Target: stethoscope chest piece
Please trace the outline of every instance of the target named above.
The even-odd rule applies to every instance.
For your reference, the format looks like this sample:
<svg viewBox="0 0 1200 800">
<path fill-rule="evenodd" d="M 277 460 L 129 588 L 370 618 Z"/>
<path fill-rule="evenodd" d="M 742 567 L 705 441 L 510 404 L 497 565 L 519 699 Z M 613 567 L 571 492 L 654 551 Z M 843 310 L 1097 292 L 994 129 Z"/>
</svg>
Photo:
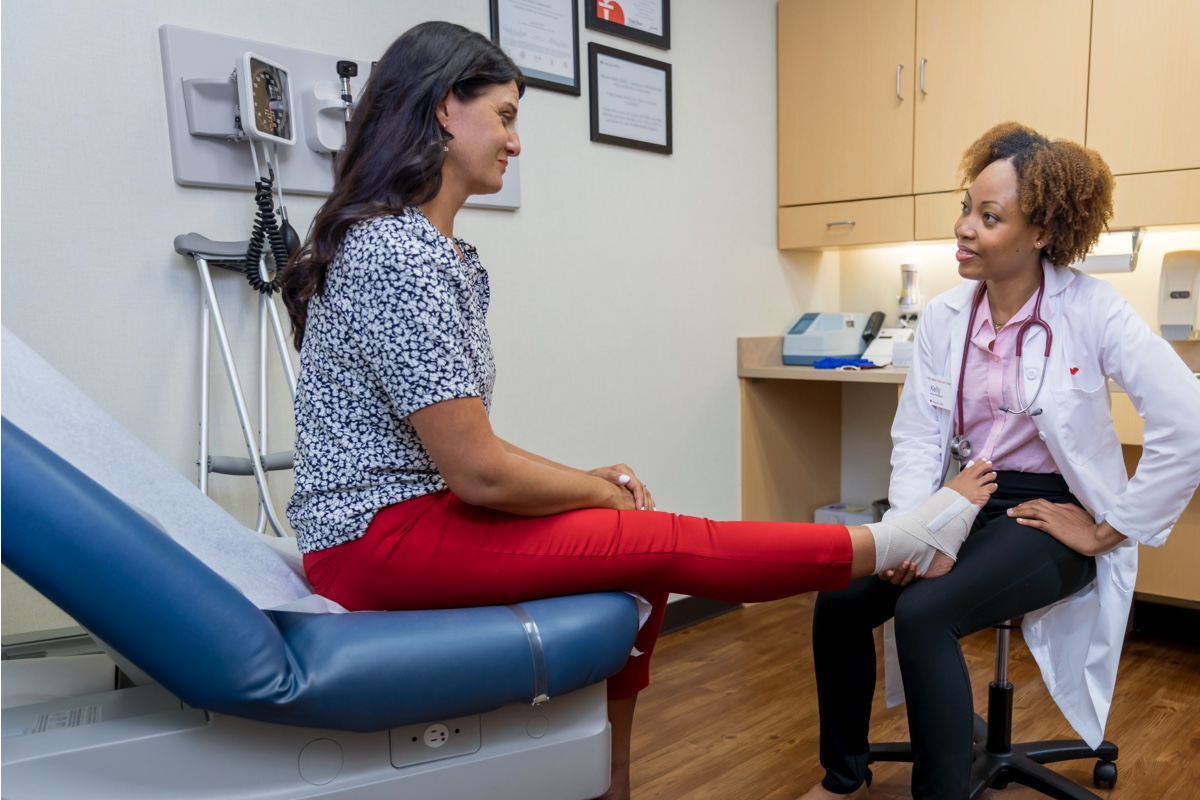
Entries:
<svg viewBox="0 0 1200 800">
<path fill-rule="evenodd" d="M 971 443 L 962 435 L 955 435 L 951 441 L 950 446 L 950 454 L 955 460 L 964 461 L 970 458 L 973 449 Z"/>
</svg>

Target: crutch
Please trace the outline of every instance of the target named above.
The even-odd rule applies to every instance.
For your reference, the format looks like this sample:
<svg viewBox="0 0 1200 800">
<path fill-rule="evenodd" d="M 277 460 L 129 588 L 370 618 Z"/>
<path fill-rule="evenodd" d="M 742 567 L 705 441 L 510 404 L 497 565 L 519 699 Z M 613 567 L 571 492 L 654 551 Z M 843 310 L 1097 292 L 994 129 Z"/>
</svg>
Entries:
<svg viewBox="0 0 1200 800">
<path fill-rule="evenodd" d="M 267 453 L 267 370 L 268 324 L 273 332 L 276 346 L 293 401 L 296 393 L 296 380 L 277 310 L 270 293 L 258 292 L 258 436 L 256 440 L 211 276 L 209 264 L 243 273 L 248 241 L 217 242 L 195 233 L 178 235 L 173 242 L 176 252 L 194 259 L 201 281 L 200 431 L 198 467 L 200 490 L 208 494 L 208 473 L 246 476 L 253 475 L 258 487 L 259 501 L 256 528 L 262 534 L 268 521 L 278 537 L 286 535 L 273 507 L 266 478 L 266 472 L 293 468 L 292 450 Z M 209 454 L 209 394 L 210 333 L 214 330 L 249 457 L 213 456 Z M 259 260 L 259 274 L 267 281 L 265 258 Z"/>
</svg>

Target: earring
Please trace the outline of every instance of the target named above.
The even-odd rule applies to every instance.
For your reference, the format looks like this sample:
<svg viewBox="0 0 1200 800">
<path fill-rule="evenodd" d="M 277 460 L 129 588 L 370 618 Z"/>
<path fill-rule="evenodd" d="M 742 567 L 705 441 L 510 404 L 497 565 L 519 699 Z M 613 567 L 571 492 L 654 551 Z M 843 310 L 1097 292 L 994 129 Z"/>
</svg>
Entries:
<svg viewBox="0 0 1200 800">
<path fill-rule="evenodd" d="M 448 145 L 443 144 L 442 151 L 444 152 L 448 152 Z"/>
<path fill-rule="evenodd" d="M 1044 243 L 1040 240 L 1035 243 L 1036 248 L 1042 248 Z"/>
</svg>

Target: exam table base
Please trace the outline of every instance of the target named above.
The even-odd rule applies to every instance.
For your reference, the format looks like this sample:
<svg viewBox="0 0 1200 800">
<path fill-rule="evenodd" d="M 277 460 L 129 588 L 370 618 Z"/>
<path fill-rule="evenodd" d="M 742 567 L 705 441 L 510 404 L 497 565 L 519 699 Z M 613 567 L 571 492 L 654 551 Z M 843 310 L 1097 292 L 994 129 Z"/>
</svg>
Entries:
<svg viewBox="0 0 1200 800">
<path fill-rule="evenodd" d="M 424 745 L 425 725 L 364 734 L 274 725 L 188 708 L 159 686 L 146 686 L 4 709 L 3 792 L 6 800 L 51 797 L 122 798 L 126 800 L 159 800 L 163 798 L 336 798 L 348 800 L 447 797 L 525 800 L 583 800 L 604 794 L 609 784 L 610 742 L 603 681 L 535 707 L 518 705 L 448 723 L 450 742 L 433 749 Z M 81 722 L 33 734 L 40 720 Z M 462 728 L 467 752 L 447 757 L 442 755 L 465 744 L 454 740 L 453 728 Z M 415 758 L 437 759 L 398 768 L 392 763 Z M 477 744 L 469 739 L 478 725 Z"/>
</svg>

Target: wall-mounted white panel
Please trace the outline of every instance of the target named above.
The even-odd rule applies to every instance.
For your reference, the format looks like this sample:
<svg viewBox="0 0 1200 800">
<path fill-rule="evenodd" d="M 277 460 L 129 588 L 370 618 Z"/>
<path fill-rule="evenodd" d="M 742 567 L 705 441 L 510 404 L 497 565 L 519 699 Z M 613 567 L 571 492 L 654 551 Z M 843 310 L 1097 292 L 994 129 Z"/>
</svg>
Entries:
<svg viewBox="0 0 1200 800">
<path fill-rule="evenodd" d="M 279 147 L 280 181 L 285 192 L 326 195 L 332 187 L 332 156 L 328 153 L 317 153 L 307 143 L 307 129 L 315 126 L 317 84 L 339 80 L 335 67 L 338 60 L 355 60 L 360 73 L 350 81 L 353 94 L 358 95 L 371 69 L 368 61 L 323 54 L 163 24 L 159 32 L 174 177 L 178 184 L 252 190 L 255 174 L 249 143 L 192 135 L 189 131 L 184 82 L 197 79 L 221 82 L 230 78 L 242 53 L 251 51 L 287 67 L 296 105 L 297 145 Z M 220 101 L 210 87 L 202 94 L 211 100 L 205 107 L 211 111 Z"/>
<path fill-rule="evenodd" d="M 230 141 L 220 136 L 222 131 L 235 132 L 236 87 L 231 78 L 242 54 L 250 51 L 287 67 L 295 104 L 296 145 L 278 147 L 279 173 L 277 180 L 285 193 L 327 195 L 332 189 L 332 152 L 345 142 L 337 61 L 350 59 L 358 64 L 358 76 L 350 79 L 352 94 L 358 97 L 370 73 L 371 61 L 325 54 L 169 25 L 159 27 L 164 85 L 174 178 L 179 185 L 252 190 L 256 174 L 248 141 Z M 511 159 L 503 187 L 499 194 L 470 197 L 468 205 L 514 209 L 520 206 L 519 163 Z M 197 129 L 208 135 L 193 135 Z"/>
</svg>

